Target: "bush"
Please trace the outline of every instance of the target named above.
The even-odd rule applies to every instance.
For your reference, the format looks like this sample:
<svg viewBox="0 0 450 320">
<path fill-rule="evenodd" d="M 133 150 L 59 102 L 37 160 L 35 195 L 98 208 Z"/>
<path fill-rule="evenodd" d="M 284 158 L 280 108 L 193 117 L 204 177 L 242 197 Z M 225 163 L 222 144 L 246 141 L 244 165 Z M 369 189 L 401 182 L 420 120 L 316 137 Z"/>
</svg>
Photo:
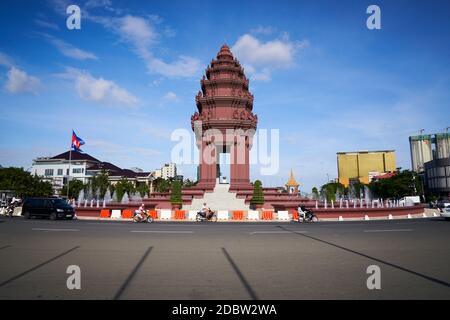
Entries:
<svg viewBox="0 0 450 320">
<path fill-rule="evenodd" d="M 172 205 L 182 205 L 182 193 L 181 191 L 182 187 L 180 181 L 177 180 L 172 183 L 172 187 L 170 200 Z"/>
<path fill-rule="evenodd" d="M 264 196 L 262 188 L 262 184 L 260 180 L 256 180 L 254 184 L 254 188 L 252 197 L 251 202 L 252 205 L 260 205 L 264 204 Z"/>
</svg>

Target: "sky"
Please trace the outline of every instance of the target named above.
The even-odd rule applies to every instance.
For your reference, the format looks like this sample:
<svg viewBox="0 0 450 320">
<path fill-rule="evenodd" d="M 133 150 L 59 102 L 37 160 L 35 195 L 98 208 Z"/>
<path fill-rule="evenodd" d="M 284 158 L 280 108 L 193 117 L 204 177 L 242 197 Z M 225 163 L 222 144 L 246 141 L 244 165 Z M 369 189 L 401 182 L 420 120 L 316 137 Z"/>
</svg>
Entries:
<svg viewBox="0 0 450 320">
<path fill-rule="evenodd" d="M 259 165 L 251 166 L 251 179 L 261 179 L 264 186 L 284 186 L 292 169 L 301 185 L 300 189 L 307 192 L 337 176 L 336 153 L 343 151 L 396 149 L 398 167 L 411 168 L 408 137 L 424 129 L 426 133 L 444 132 L 450 124 L 450 38 L 449 1 L 225 1 L 135 1 L 101 0 L 76 1 L 54 0 L 43 1 L 5 0 L 0 2 L 0 165 L 29 168 L 36 157 L 57 155 L 69 149 L 72 129 L 86 142 L 82 149 L 93 156 L 125 168 L 138 167 L 150 172 L 171 160 L 171 152 L 176 144 L 171 138 L 172 131 L 182 128 L 190 131 L 190 117 L 196 110 L 194 97 L 200 89 L 199 81 L 205 69 L 225 42 L 245 69 L 254 98 L 254 112 L 259 116 L 258 129 L 279 130 L 279 168 L 274 174 L 262 175 Z M 81 30 L 68 30 L 66 7 L 76 3 L 81 9 Z M 369 30 L 365 23 L 370 15 L 366 11 L 370 4 L 378 5 L 381 12 L 381 30 Z M 179 172 L 188 178 L 196 178 L 196 165 L 179 165 Z"/>
</svg>

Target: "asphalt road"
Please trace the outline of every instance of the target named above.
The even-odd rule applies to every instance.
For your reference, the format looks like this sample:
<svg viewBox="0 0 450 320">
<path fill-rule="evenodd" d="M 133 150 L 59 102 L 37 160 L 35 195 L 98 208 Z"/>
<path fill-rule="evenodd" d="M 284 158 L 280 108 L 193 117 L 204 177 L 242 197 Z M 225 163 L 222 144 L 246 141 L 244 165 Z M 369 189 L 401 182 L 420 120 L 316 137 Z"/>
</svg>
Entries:
<svg viewBox="0 0 450 320">
<path fill-rule="evenodd" d="M 439 218 L 430 219 L 358 222 L 323 222 L 315 224 L 281 223 L 170 223 L 136 224 L 129 222 L 71 221 L 25 220 L 18 218 L 0 218 L 0 299 L 275 299 L 450 299 L 450 223 Z M 366 283 L 369 276 L 366 272 L 369 265 L 378 265 L 381 271 L 381 290 L 368 290 Z M 69 265 L 78 265 L 81 271 L 81 290 L 68 290 L 66 284 L 69 275 L 66 271 Z"/>
</svg>

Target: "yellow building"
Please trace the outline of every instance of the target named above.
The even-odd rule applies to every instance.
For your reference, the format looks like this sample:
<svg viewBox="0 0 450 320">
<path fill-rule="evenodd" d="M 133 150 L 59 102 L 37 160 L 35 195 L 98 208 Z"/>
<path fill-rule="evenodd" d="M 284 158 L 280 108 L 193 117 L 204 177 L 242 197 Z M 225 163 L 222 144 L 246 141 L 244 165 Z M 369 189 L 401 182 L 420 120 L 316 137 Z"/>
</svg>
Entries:
<svg viewBox="0 0 450 320">
<path fill-rule="evenodd" d="M 337 152 L 338 180 L 343 185 L 348 186 L 351 180 L 355 180 L 358 179 L 361 183 L 368 184 L 373 176 L 379 175 L 388 172 L 392 172 L 396 171 L 396 158 L 394 150 L 384 150 L 380 151 L 367 151 L 345 152 Z"/>
</svg>

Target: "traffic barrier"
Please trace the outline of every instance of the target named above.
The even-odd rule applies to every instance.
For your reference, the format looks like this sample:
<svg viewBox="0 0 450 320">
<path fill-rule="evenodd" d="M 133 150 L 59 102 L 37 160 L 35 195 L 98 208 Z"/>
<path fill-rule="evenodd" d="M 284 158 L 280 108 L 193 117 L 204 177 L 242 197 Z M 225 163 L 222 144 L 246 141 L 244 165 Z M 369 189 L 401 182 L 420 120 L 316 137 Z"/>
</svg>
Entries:
<svg viewBox="0 0 450 320">
<path fill-rule="evenodd" d="M 13 216 L 21 216 L 22 214 L 22 207 L 15 207 L 13 211 Z"/>
<path fill-rule="evenodd" d="M 100 212 L 100 218 L 109 218 L 110 216 L 110 210 L 108 209 L 102 209 Z"/>
<path fill-rule="evenodd" d="M 228 220 L 229 218 L 229 212 L 226 210 L 218 210 L 218 220 Z"/>
<path fill-rule="evenodd" d="M 263 220 L 273 220 L 273 211 L 263 211 Z"/>
<path fill-rule="evenodd" d="M 154 219 L 158 219 L 158 215 L 157 210 L 148 210 L 148 215 L 152 217 Z"/>
<path fill-rule="evenodd" d="M 244 212 L 240 210 L 236 210 L 238 211 L 233 211 L 233 218 L 231 219 L 236 220 L 243 220 L 243 218 Z"/>
<path fill-rule="evenodd" d="M 170 220 L 172 217 L 172 212 L 171 210 L 163 209 L 160 212 L 160 219 L 163 220 Z"/>
<path fill-rule="evenodd" d="M 121 210 L 117 209 L 116 210 L 112 210 L 111 217 L 113 219 L 120 219 L 121 217 Z"/>
<path fill-rule="evenodd" d="M 278 220 L 284 220 L 288 221 L 289 220 L 289 216 L 288 211 L 279 211 L 278 210 L 277 215 Z"/>
<path fill-rule="evenodd" d="M 128 219 L 133 218 L 133 210 L 131 209 L 126 209 L 122 211 L 122 218 Z"/>
<path fill-rule="evenodd" d="M 185 218 L 185 211 L 183 210 L 176 210 L 175 213 L 175 220 L 184 220 Z"/>
<path fill-rule="evenodd" d="M 249 210 L 247 215 L 247 219 L 250 220 L 257 220 L 261 219 L 259 217 L 259 212 L 255 210 Z"/>
<path fill-rule="evenodd" d="M 197 212 L 197 210 L 189 210 L 188 215 L 188 220 L 196 220 Z"/>
</svg>

